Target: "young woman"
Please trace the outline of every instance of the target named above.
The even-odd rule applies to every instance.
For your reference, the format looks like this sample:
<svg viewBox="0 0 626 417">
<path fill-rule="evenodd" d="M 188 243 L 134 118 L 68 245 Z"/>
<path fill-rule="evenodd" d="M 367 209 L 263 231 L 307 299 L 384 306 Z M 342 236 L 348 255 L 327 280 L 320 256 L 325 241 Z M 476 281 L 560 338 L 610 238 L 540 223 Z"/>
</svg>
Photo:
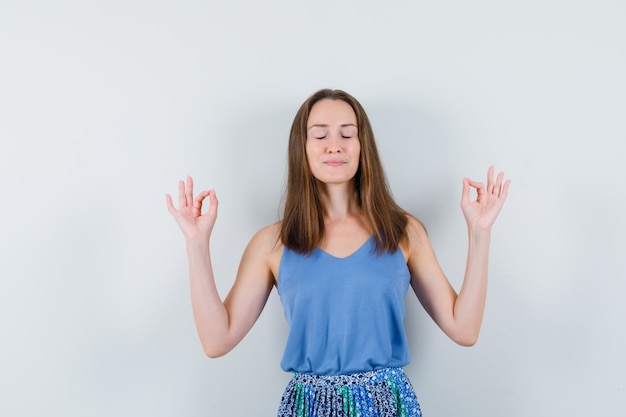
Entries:
<svg viewBox="0 0 626 417">
<path fill-rule="evenodd" d="M 503 182 L 503 172 L 495 178 L 493 166 L 488 169 L 487 185 L 464 178 L 461 206 L 467 224 L 469 241 L 465 276 L 458 295 L 441 270 L 423 225 L 395 203 L 389 190 L 367 115 L 358 101 L 344 91 L 324 89 L 317 92 L 305 101 L 295 116 L 289 139 L 287 193 L 282 221 L 262 228 L 253 237 L 246 248 L 233 287 L 223 301 L 218 293 L 213 275 L 209 241 L 217 217 L 218 203 L 214 190 L 204 191 L 194 197 L 191 177 L 179 182 L 178 208 L 174 207 L 171 196 L 166 194 L 167 207 L 184 234 L 187 248 L 194 319 L 203 349 L 210 358 L 224 355 L 239 343 L 258 318 L 273 287 L 277 287 L 290 329 L 281 367 L 294 375 L 285 391 L 279 407 L 278 416 L 421 416 L 420 406 L 409 381 L 401 368 L 410 362 L 404 325 L 404 298 L 410 285 L 426 310 L 439 327 L 456 343 L 469 347 L 477 341 L 485 304 L 491 228 L 506 199 L 510 181 Z M 470 196 L 471 188 L 478 192 L 475 201 Z M 202 210 L 205 199 L 209 199 L 208 211 Z"/>
</svg>

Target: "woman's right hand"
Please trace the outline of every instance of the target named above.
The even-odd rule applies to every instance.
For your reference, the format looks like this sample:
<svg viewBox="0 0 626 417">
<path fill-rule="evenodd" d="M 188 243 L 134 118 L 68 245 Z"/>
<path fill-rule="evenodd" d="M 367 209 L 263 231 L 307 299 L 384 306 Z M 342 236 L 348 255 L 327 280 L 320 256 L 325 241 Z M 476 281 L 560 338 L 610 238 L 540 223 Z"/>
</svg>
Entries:
<svg viewBox="0 0 626 417">
<path fill-rule="evenodd" d="M 193 194 L 193 180 L 189 175 L 185 181 L 179 180 L 179 209 L 175 208 L 170 194 L 166 194 L 166 201 L 168 210 L 174 218 L 181 229 L 186 239 L 190 240 L 201 239 L 209 239 L 217 217 L 217 210 L 218 202 L 214 190 L 207 190 L 200 193 L 194 199 Z M 204 200 L 209 197 L 209 209 L 204 213 L 202 213 L 202 207 Z"/>
</svg>

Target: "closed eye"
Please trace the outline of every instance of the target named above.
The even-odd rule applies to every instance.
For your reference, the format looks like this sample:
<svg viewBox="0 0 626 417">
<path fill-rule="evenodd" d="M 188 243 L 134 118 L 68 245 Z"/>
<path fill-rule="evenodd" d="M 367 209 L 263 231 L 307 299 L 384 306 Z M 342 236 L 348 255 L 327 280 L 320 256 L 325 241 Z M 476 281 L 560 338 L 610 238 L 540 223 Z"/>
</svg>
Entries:
<svg viewBox="0 0 626 417">
<path fill-rule="evenodd" d="M 352 125 L 344 125 L 340 131 L 341 133 L 341 137 L 345 139 L 349 139 L 355 137 L 357 134 L 357 130 L 356 126 Z"/>
</svg>

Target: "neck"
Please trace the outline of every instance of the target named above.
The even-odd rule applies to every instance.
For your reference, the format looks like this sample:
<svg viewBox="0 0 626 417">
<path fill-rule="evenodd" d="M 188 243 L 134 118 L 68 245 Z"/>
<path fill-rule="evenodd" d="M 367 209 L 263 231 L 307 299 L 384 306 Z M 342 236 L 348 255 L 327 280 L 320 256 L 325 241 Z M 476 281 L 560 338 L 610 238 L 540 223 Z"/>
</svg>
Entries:
<svg viewBox="0 0 626 417">
<path fill-rule="evenodd" d="M 322 188 L 321 196 L 324 209 L 324 216 L 329 222 L 338 221 L 351 217 L 359 215 L 361 211 L 356 196 L 353 184 L 324 184 Z"/>
</svg>

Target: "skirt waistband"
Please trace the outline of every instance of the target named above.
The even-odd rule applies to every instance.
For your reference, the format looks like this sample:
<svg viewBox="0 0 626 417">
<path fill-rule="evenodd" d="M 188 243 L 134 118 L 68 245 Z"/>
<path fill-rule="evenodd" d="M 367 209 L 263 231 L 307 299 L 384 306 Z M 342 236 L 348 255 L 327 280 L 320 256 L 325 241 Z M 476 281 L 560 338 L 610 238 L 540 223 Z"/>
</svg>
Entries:
<svg viewBox="0 0 626 417">
<path fill-rule="evenodd" d="M 405 374 L 402 368 L 384 368 L 377 370 L 369 371 L 351 374 L 333 375 L 317 375 L 294 373 L 293 379 L 295 383 L 309 385 L 315 387 L 340 386 L 365 385 L 380 382 L 387 380 L 394 380 L 400 378 L 404 378 Z"/>
</svg>

